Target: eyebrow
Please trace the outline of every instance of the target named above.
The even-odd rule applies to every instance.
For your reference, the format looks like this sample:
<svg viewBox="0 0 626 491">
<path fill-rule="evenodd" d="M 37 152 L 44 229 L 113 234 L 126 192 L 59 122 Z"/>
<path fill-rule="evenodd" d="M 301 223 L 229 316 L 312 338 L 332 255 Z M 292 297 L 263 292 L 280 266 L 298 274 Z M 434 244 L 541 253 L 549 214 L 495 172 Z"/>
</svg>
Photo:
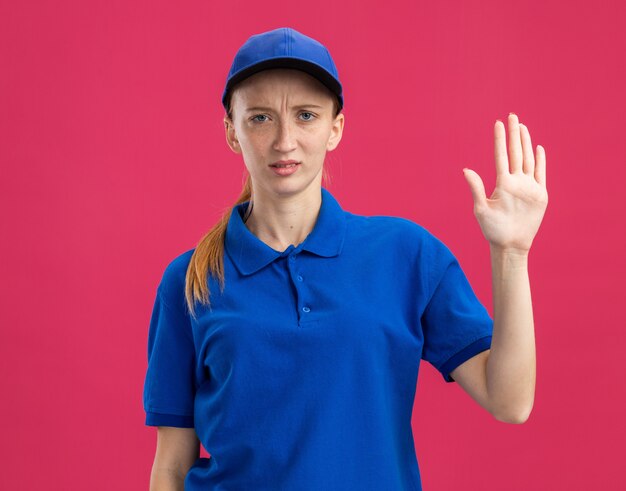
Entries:
<svg viewBox="0 0 626 491">
<path fill-rule="evenodd" d="M 272 111 L 272 108 L 266 107 L 257 106 L 253 107 L 250 107 L 245 109 L 246 112 L 265 111 Z M 304 104 L 302 105 L 294 106 L 294 109 L 306 109 L 310 108 L 323 109 L 323 106 L 318 105 L 314 104 Z"/>
</svg>

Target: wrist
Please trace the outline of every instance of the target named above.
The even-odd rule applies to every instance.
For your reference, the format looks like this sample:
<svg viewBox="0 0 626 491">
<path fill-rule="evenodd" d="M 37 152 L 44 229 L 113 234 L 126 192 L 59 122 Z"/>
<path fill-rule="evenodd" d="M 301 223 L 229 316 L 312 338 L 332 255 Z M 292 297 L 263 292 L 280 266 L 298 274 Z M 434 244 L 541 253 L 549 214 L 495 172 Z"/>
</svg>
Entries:
<svg viewBox="0 0 626 491">
<path fill-rule="evenodd" d="M 491 254 L 505 255 L 513 257 L 528 257 L 529 253 L 529 249 L 517 248 L 515 247 L 503 246 L 492 243 L 489 243 L 490 251 Z"/>
<path fill-rule="evenodd" d="M 490 253 L 492 265 L 494 267 L 500 267 L 508 269 L 527 269 L 528 261 L 529 250 L 525 249 L 512 248 L 508 247 L 503 247 L 490 244 Z"/>
</svg>

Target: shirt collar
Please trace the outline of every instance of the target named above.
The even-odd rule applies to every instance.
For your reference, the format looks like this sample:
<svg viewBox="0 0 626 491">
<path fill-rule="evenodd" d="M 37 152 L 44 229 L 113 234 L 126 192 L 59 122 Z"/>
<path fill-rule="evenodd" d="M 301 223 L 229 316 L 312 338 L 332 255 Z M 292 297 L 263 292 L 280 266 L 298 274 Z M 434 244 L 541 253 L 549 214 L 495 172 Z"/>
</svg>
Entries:
<svg viewBox="0 0 626 491">
<path fill-rule="evenodd" d="M 319 215 L 313 229 L 303 242 L 296 247 L 290 246 L 283 252 L 277 251 L 266 244 L 253 234 L 246 226 L 242 218 L 248 203 L 244 202 L 233 207 L 226 231 L 225 246 L 227 252 L 237 268 L 242 274 L 247 275 L 254 273 L 278 258 L 288 254 L 293 250 L 297 251 L 306 250 L 322 257 L 332 257 L 340 254 L 344 241 L 346 229 L 346 222 L 345 213 L 337 201 L 328 190 L 321 187 L 322 199 Z"/>
</svg>

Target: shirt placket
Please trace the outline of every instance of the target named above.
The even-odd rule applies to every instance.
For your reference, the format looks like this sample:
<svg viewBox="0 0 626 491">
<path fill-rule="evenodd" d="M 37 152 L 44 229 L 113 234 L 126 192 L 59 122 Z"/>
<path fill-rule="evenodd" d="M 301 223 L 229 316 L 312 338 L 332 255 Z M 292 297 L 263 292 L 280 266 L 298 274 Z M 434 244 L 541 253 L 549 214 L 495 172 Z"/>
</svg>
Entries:
<svg viewBox="0 0 626 491">
<path fill-rule="evenodd" d="M 296 302 L 298 325 L 300 326 L 310 320 L 311 320 L 311 313 L 312 309 L 310 300 L 307 295 L 307 290 L 304 285 L 305 281 L 304 275 L 301 269 L 301 260 L 299 260 L 299 251 L 291 246 L 286 252 L 288 256 L 287 264 L 290 277 L 296 293 Z"/>
</svg>

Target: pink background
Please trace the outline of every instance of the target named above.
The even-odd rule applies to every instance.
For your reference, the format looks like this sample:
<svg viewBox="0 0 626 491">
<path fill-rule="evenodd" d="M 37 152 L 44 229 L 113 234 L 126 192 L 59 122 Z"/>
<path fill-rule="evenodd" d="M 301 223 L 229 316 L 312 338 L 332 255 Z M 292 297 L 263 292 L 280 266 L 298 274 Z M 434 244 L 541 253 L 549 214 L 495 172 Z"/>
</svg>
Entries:
<svg viewBox="0 0 626 491">
<path fill-rule="evenodd" d="M 424 225 L 454 251 L 480 299 L 492 313 L 489 250 L 472 212 L 471 194 L 461 171 L 465 165 L 482 175 L 489 195 L 494 186 L 493 122 L 514 111 L 529 128 L 534 143 L 546 147 L 550 204 L 529 256 L 538 354 L 537 394 L 533 414 L 524 426 L 498 423 L 455 384 L 446 384 L 429 364 L 422 364 L 413 421 L 416 448 L 425 490 L 624 490 L 625 389 L 623 361 L 626 344 L 624 315 L 626 142 L 624 121 L 626 75 L 624 21 L 626 10 L 622 2 L 532 1 L 346 2 L 156 1 L 3 1 L 0 5 L 0 208 L 2 215 L 1 325 L 0 489 L 147 490 L 157 431 L 144 425 L 142 390 L 147 360 L 147 329 L 156 287 L 165 265 L 176 255 L 192 247 L 239 194 L 244 169 L 241 157 L 230 152 L 224 141 L 220 95 L 233 55 L 250 34 L 288 25 L 320 40 L 330 48 L 344 84 L 346 125 L 341 146 L 326 159 L 334 181 L 328 186 L 345 209 L 356 213 L 404 216 Z"/>
</svg>

